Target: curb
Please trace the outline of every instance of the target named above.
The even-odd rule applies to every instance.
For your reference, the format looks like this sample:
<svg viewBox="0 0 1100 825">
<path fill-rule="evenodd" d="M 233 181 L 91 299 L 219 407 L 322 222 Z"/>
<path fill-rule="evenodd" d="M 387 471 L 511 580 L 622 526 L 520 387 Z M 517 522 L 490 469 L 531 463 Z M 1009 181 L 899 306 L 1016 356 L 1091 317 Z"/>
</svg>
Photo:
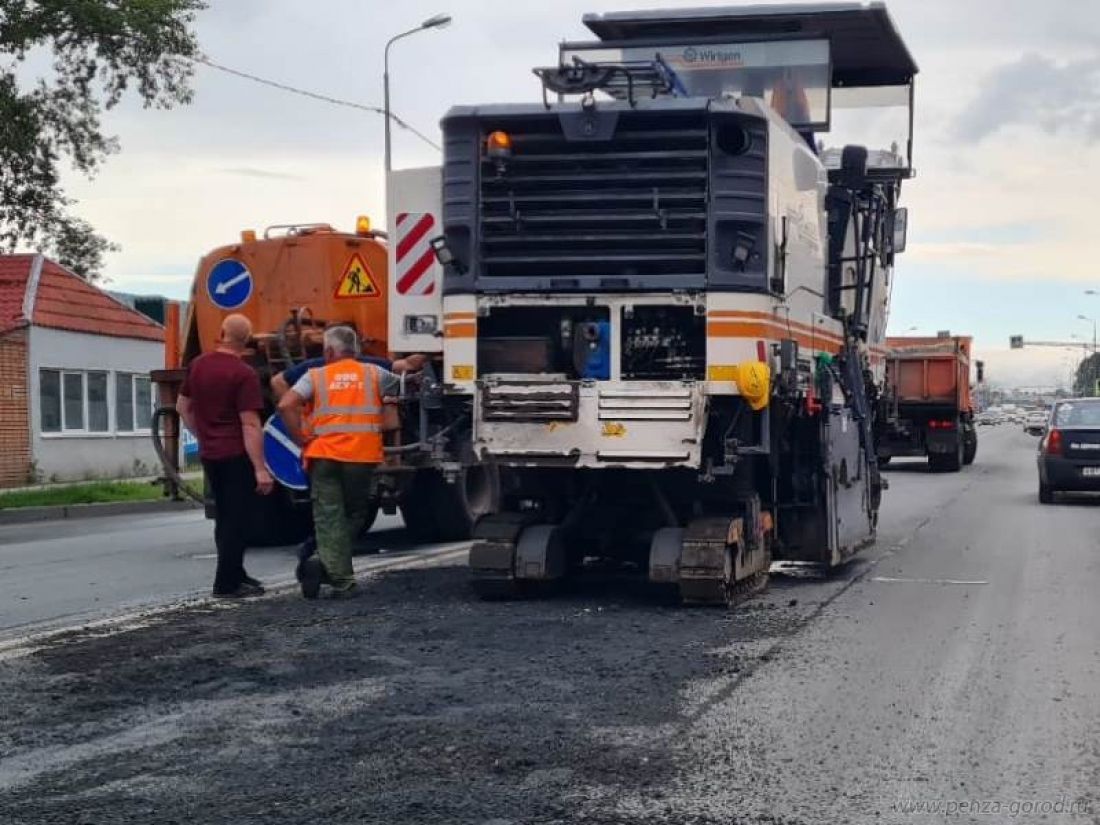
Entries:
<svg viewBox="0 0 1100 825">
<path fill-rule="evenodd" d="M 0 525 L 22 524 L 57 520 L 89 518 L 122 515 L 185 511 L 199 509 L 198 505 L 188 501 L 153 500 L 151 501 L 117 502 L 16 508 L 0 510 Z"/>
</svg>

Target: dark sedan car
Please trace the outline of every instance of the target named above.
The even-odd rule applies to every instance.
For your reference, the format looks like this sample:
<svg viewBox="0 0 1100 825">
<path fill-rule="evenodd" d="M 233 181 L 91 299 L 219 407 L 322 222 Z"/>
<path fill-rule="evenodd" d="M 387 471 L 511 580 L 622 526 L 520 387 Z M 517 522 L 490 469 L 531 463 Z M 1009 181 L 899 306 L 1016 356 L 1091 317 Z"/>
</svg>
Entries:
<svg viewBox="0 0 1100 825">
<path fill-rule="evenodd" d="M 1051 503 L 1055 493 L 1066 491 L 1100 491 L 1100 398 L 1082 398 L 1059 401 L 1053 408 L 1047 432 L 1040 442 L 1038 460 L 1039 484 L 1039 500 L 1043 503 Z"/>
</svg>

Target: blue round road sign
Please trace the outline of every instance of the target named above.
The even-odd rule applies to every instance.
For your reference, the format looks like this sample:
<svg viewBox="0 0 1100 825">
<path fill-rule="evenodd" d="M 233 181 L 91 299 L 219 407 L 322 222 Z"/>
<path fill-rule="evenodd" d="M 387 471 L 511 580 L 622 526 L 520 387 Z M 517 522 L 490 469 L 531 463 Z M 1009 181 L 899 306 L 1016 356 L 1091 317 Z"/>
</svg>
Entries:
<svg viewBox="0 0 1100 825">
<path fill-rule="evenodd" d="M 253 281 L 251 273 L 243 263 L 234 259 L 224 259 L 216 264 L 210 271 L 207 278 L 207 289 L 209 298 L 215 305 L 224 310 L 236 309 L 248 301 L 253 291 Z"/>
<path fill-rule="evenodd" d="M 269 418 L 264 427 L 263 445 L 265 465 L 273 477 L 285 487 L 295 490 L 306 490 L 309 486 L 309 479 L 302 465 L 300 448 L 290 437 L 280 416 L 276 413 Z"/>
</svg>

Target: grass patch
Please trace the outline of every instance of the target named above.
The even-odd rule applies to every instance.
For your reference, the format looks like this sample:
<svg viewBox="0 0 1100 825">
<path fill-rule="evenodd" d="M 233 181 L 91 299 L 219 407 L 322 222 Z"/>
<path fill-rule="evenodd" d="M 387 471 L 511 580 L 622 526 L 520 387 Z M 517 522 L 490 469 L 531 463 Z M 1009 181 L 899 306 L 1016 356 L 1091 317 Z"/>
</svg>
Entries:
<svg viewBox="0 0 1100 825">
<path fill-rule="evenodd" d="M 80 484 L 0 493 L 0 510 L 6 509 L 43 506 L 62 506 L 83 504 L 157 500 L 163 498 L 162 487 L 146 482 L 118 482 L 102 481 Z"/>
</svg>

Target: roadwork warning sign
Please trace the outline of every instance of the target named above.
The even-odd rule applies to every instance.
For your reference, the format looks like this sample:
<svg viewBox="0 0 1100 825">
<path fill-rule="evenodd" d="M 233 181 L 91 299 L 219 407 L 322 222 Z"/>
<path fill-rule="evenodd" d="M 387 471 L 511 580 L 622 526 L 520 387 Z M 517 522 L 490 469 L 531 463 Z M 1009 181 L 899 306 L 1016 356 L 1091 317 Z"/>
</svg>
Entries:
<svg viewBox="0 0 1100 825">
<path fill-rule="evenodd" d="M 373 275 L 359 254 L 355 253 L 348 262 L 335 292 L 335 297 L 341 299 L 348 299 L 377 297 L 381 294 Z"/>
</svg>

